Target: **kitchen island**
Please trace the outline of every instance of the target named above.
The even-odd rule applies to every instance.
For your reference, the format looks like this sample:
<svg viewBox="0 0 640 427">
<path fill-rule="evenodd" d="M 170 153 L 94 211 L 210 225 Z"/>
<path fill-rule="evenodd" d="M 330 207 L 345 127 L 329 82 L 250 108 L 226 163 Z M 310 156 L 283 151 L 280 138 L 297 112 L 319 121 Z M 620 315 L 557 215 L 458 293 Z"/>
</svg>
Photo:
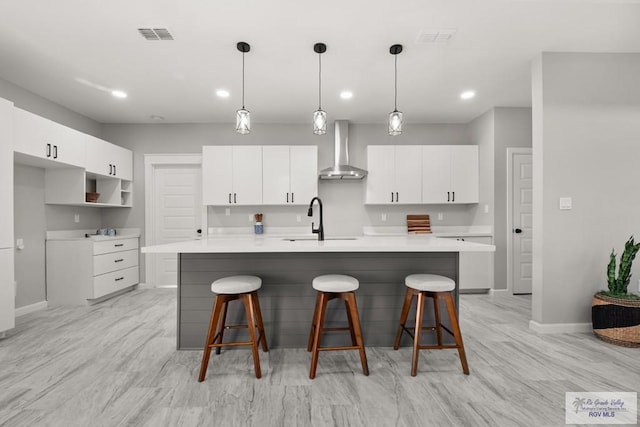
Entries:
<svg viewBox="0 0 640 427">
<path fill-rule="evenodd" d="M 458 257 L 460 252 L 495 252 L 495 246 L 420 235 L 390 236 L 365 236 L 353 238 L 329 238 L 318 242 L 315 237 L 270 237 L 257 235 L 245 236 L 213 237 L 146 247 L 142 248 L 142 253 L 178 253 L 178 276 L 177 349 L 201 349 L 205 339 L 213 302 L 210 286 L 212 281 L 229 275 L 244 274 L 256 275 L 262 278 L 263 284 L 259 296 L 269 347 L 306 347 L 311 319 L 315 302 L 315 292 L 311 286 L 312 278 L 322 274 L 349 274 L 360 280 L 360 289 L 356 291 L 365 346 L 392 346 L 405 292 L 404 277 L 409 274 L 424 273 L 440 274 L 458 281 Z M 327 323 L 340 323 L 346 319 L 343 308 L 337 303 L 327 312 Z M 243 310 L 234 310 L 230 307 L 228 318 L 230 322 L 244 322 Z M 349 337 L 331 333 L 323 342 L 340 344 Z"/>
</svg>

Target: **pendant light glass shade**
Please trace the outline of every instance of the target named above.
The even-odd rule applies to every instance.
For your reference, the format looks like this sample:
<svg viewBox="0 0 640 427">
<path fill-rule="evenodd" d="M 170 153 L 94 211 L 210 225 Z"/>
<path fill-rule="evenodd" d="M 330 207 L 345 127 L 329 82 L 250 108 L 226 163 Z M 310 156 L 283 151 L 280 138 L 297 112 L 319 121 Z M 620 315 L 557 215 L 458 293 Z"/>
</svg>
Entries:
<svg viewBox="0 0 640 427">
<path fill-rule="evenodd" d="M 394 110 L 389 114 L 388 121 L 388 131 L 389 135 L 393 136 L 402 135 L 403 113 L 397 110 L 397 55 L 402 52 L 403 46 L 398 44 L 390 46 L 390 52 L 394 57 Z"/>
<path fill-rule="evenodd" d="M 318 55 L 319 66 L 318 79 L 318 95 L 319 103 L 318 108 L 313 114 L 313 133 L 317 135 L 321 135 L 326 134 L 327 115 L 325 111 L 321 107 L 321 57 L 322 53 L 326 52 L 326 44 L 322 43 L 315 43 L 314 46 L 314 50 Z"/>
<path fill-rule="evenodd" d="M 327 120 L 326 112 L 320 109 L 313 112 L 313 133 L 317 135 L 321 135 L 326 134 Z"/>
<path fill-rule="evenodd" d="M 242 54 L 242 109 L 237 110 L 236 117 L 236 132 L 243 134 L 249 134 L 251 130 L 250 129 L 250 112 L 245 108 L 244 103 L 244 91 L 245 69 L 244 54 L 250 51 L 250 45 L 245 42 L 237 42 L 237 48 Z"/>
<path fill-rule="evenodd" d="M 388 128 L 388 134 L 394 136 L 401 135 L 402 133 L 403 113 L 398 111 L 394 111 L 389 113 Z"/>
<path fill-rule="evenodd" d="M 246 134 L 250 133 L 250 112 L 243 108 L 238 110 L 237 109 L 236 120 L 236 132 L 242 134 Z"/>
</svg>

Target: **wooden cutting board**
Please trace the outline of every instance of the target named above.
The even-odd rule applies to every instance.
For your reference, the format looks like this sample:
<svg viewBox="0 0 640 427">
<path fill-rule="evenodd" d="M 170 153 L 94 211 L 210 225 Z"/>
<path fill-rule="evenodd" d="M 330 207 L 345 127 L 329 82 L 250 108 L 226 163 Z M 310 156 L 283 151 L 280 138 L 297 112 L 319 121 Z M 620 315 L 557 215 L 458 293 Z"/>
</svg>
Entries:
<svg viewBox="0 0 640 427">
<path fill-rule="evenodd" d="M 408 233 L 419 234 L 431 234 L 430 219 L 429 215 L 407 215 L 407 229 Z"/>
</svg>

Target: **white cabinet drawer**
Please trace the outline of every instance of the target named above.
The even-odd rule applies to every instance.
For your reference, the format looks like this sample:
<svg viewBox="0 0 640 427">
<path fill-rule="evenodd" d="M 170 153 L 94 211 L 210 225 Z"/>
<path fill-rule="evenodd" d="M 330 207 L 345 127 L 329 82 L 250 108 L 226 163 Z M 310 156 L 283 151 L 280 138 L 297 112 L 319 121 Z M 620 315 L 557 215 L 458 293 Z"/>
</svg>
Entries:
<svg viewBox="0 0 640 427">
<path fill-rule="evenodd" d="M 132 238 L 130 239 L 123 239 L 94 242 L 93 254 L 96 255 L 114 252 L 131 250 L 138 248 L 138 238 Z"/>
<path fill-rule="evenodd" d="M 133 250 L 108 253 L 107 254 L 95 255 L 93 258 L 94 264 L 94 268 L 93 272 L 95 276 L 101 275 L 106 273 L 124 269 L 136 266 L 138 266 L 138 249 Z"/>
<path fill-rule="evenodd" d="M 101 275 L 94 278 L 93 294 L 88 299 L 94 299 L 133 285 L 137 284 L 139 280 L 139 271 L 138 266 Z"/>
</svg>

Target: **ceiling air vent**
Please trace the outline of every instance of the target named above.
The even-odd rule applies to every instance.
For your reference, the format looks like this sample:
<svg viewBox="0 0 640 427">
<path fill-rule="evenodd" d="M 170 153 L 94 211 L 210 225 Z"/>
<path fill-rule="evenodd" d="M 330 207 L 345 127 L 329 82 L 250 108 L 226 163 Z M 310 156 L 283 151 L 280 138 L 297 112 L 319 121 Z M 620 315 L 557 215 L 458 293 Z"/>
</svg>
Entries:
<svg viewBox="0 0 640 427">
<path fill-rule="evenodd" d="M 141 35 L 147 40 L 174 40 L 174 38 L 169 31 L 165 28 L 139 28 L 138 30 Z"/>
<path fill-rule="evenodd" d="M 419 44 L 440 43 L 446 43 L 450 41 L 456 33 L 457 29 L 453 28 L 449 28 L 445 29 L 437 29 L 421 30 L 415 42 Z"/>
</svg>

